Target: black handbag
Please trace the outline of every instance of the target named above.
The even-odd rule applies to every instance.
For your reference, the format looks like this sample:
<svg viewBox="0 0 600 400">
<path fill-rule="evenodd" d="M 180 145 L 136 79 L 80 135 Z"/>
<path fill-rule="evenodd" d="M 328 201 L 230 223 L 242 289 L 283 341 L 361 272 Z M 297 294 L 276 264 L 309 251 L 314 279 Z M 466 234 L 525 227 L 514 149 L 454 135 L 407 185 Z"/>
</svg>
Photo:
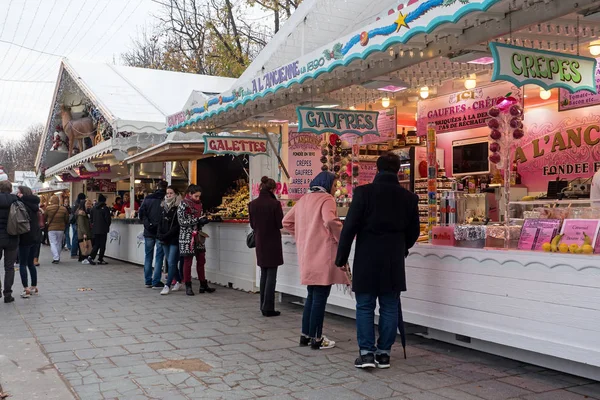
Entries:
<svg viewBox="0 0 600 400">
<path fill-rule="evenodd" d="M 247 235 L 246 241 L 247 247 L 251 249 L 256 247 L 254 231 L 250 231 Z"/>
</svg>

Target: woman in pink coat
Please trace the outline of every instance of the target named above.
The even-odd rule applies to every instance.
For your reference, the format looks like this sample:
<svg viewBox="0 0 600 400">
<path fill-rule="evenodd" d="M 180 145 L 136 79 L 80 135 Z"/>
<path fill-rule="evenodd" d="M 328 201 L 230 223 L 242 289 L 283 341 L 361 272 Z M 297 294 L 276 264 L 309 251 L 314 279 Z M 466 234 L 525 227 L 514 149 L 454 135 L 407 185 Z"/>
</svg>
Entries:
<svg viewBox="0 0 600 400">
<path fill-rule="evenodd" d="M 295 237 L 301 274 L 301 284 L 307 285 L 308 294 L 305 303 L 302 324 L 301 346 L 306 346 L 310 344 L 313 349 L 326 349 L 335 347 L 335 343 L 322 335 L 323 324 L 326 304 L 333 284 L 350 284 L 349 280 L 343 271 L 334 265 L 342 224 L 337 215 L 336 204 L 333 195 L 336 189 L 336 179 L 333 173 L 325 171 L 317 175 L 311 183 L 309 193 L 302 197 L 283 219 L 283 227 Z"/>
</svg>

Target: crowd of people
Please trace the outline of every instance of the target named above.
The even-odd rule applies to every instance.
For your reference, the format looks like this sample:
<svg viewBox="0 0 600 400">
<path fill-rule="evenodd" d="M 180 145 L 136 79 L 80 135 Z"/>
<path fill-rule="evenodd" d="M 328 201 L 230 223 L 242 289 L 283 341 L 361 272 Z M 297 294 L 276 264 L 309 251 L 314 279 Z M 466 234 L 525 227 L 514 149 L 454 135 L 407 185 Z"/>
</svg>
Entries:
<svg viewBox="0 0 600 400">
<path fill-rule="evenodd" d="M 389 368 L 391 349 L 396 338 L 400 292 L 406 291 L 405 267 L 404 262 L 410 248 L 415 244 L 420 232 L 417 196 L 401 186 L 398 181 L 398 174 L 401 164 L 399 157 L 389 152 L 377 160 L 377 175 L 372 183 L 355 188 L 351 205 L 343 225 L 338 216 L 334 194 L 337 189 L 337 179 L 334 173 L 323 171 L 314 178 L 308 191 L 284 217 L 281 204 L 275 195 L 276 184 L 273 179 L 262 177 L 259 196 L 249 204 L 250 225 L 253 231 L 258 266 L 261 270 L 260 289 L 260 307 L 264 316 L 273 317 L 281 314 L 275 310 L 275 292 L 277 268 L 283 264 L 281 230 L 285 229 L 295 237 L 302 284 L 307 286 L 307 293 L 301 325 L 300 346 L 310 346 L 314 350 L 334 348 L 335 342 L 323 335 L 323 325 L 327 301 L 333 285 L 351 285 L 356 299 L 356 320 L 359 355 L 354 364 L 357 368 Z M 375 341 L 375 309 L 379 302 L 379 338 Z M 352 275 L 348 263 L 351 247 L 356 238 L 356 242 Z"/>
<path fill-rule="evenodd" d="M 359 357 L 354 363 L 357 368 L 389 368 L 390 352 L 396 336 L 400 292 L 406 290 L 404 259 L 419 236 L 418 198 L 399 184 L 397 175 L 400 168 L 400 157 L 390 153 L 377 159 L 377 174 L 373 183 L 355 188 L 351 205 L 344 223 L 338 217 L 334 194 L 338 187 L 338 179 L 334 173 L 323 171 L 312 180 L 309 190 L 284 217 L 280 201 L 275 197 L 276 181 L 267 177 L 261 178 L 260 195 L 248 205 L 257 263 L 260 268 L 260 309 L 264 317 L 275 317 L 281 315 L 275 308 L 275 292 L 278 267 L 284 264 L 281 232 L 286 229 L 296 240 L 301 283 L 307 287 L 299 344 L 316 350 L 333 348 L 336 344 L 322 333 L 326 306 L 333 285 L 352 285 L 356 300 L 356 317 Z M 71 246 L 71 256 L 86 264 L 107 264 L 104 257 L 112 213 L 123 211 L 130 199 L 118 199 L 112 207 L 107 207 L 105 196 L 99 195 L 95 205 L 81 192 L 72 208 L 61 204 L 57 196 L 52 196 L 47 207 L 41 207 L 39 198 L 27 187 L 19 186 L 14 196 L 10 182 L 3 180 L 0 184 L 0 251 L 4 258 L 5 275 L 3 295 L 5 304 L 13 301 L 14 262 L 18 259 L 24 297 L 38 294 L 36 266 L 43 237 L 48 237 L 54 264 L 58 263 L 65 242 Z M 216 290 L 208 285 L 205 272 L 207 235 L 202 229 L 209 221 L 203 212 L 200 186 L 191 184 L 182 196 L 175 187 L 160 181 L 155 192 L 147 196 L 139 207 L 139 217 L 144 226 L 145 252 L 144 275 L 146 288 L 161 289 L 161 296 L 185 287 L 186 295 L 194 296 L 191 273 L 194 257 L 199 281 L 198 293 L 211 293 Z M 20 200 L 28 212 L 30 229 L 19 236 L 9 236 L 7 229 L 12 204 Z M 379 303 L 379 336 L 376 342 L 374 324 L 376 303 Z M 352 274 L 347 262 L 355 238 L 356 242 Z M 64 239 L 70 226 L 73 238 Z M 162 282 L 164 264 L 167 270 L 166 281 Z"/>
</svg>

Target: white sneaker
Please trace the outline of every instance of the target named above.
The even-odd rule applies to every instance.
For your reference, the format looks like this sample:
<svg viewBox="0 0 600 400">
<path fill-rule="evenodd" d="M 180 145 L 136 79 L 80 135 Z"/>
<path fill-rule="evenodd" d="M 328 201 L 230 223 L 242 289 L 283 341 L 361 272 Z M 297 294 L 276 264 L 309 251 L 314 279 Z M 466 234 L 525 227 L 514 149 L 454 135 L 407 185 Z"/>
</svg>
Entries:
<svg viewBox="0 0 600 400">
<path fill-rule="evenodd" d="M 29 298 L 30 296 L 30 292 L 28 288 L 27 288 L 23 289 L 23 290 L 21 294 L 21 298 Z"/>
<path fill-rule="evenodd" d="M 81 263 L 85 265 L 89 265 L 90 263 L 88 259 L 86 259 L 88 258 L 84 259 Z"/>
<path fill-rule="evenodd" d="M 169 287 L 168 286 L 164 286 L 161 292 L 160 291 L 160 295 L 168 295 L 170 291 Z"/>
<path fill-rule="evenodd" d="M 178 282 L 176 282 L 172 289 L 172 291 L 179 291 L 181 288 L 181 284 Z"/>
</svg>

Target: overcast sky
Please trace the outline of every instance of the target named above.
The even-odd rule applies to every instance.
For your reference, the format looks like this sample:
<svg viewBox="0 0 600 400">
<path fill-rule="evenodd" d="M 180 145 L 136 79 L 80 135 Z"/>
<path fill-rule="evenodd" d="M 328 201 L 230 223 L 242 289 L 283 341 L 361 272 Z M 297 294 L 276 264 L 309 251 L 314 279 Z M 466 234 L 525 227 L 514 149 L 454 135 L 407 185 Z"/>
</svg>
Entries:
<svg viewBox="0 0 600 400">
<path fill-rule="evenodd" d="M 31 125 L 39 122 L 45 124 L 58 72 L 60 55 L 73 59 L 89 61 L 120 63 L 119 55 L 128 49 L 131 37 L 135 36 L 140 27 L 153 24 L 152 15 L 158 13 L 160 6 L 151 0 L 0 0 L 0 95 L 0 139 L 11 139 L 19 136 Z M 32 52 L 24 47 L 37 50 Z"/>
</svg>

